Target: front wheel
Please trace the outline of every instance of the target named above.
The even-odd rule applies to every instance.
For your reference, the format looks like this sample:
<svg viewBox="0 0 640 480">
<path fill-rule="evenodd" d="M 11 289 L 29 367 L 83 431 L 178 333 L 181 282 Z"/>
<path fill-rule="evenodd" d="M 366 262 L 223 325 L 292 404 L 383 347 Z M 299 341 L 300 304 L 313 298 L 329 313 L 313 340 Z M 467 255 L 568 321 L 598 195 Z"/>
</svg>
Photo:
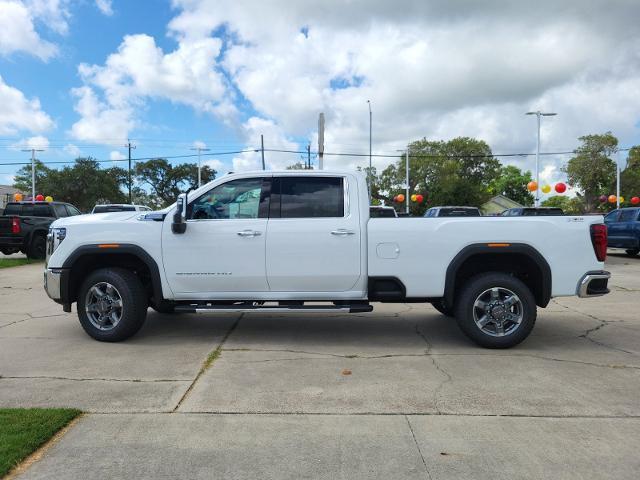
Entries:
<svg viewBox="0 0 640 480">
<path fill-rule="evenodd" d="M 35 259 L 40 260 L 45 258 L 46 254 L 46 237 L 41 234 L 36 234 L 32 239 L 27 251 L 27 257 L 30 259 Z"/>
<path fill-rule="evenodd" d="M 508 274 L 494 272 L 477 275 L 468 280 L 463 287 L 456 304 L 456 320 L 462 331 L 472 340 L 479 345 L 486 348 L 510 348 L 522 342 L 531 332 L 534 326 L 536 318 L 536 306 L 534 297 L 530 290 L 522 281 Z"/>
<path fill-rule="evenodd" d="M 636 256 L 640 253 L 640 249 L 636 248 L 634 249 L 627 249 L 626 252 L 627 255 L 632 257 Z"/>
<path fill-rule="evenodd" d="M 145 290 L 137 276 L 131 271 L 120 268 L 105 268 L 94 271 L 85 279 L 78 293 L 77 307 L 79 320 L 85 331 L 96 340 L 108 342 L 115 342 L 124 340 L 132 336 L 139 331 L 145 321 L 148 301 Z"/>
</svg>

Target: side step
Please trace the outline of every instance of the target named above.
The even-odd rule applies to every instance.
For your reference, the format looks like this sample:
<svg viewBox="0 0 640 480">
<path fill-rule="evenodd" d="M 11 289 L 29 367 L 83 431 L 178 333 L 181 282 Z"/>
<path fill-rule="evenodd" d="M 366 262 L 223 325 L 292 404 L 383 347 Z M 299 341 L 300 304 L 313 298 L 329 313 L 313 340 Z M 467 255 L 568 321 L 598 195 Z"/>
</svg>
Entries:
<svg viewBox="0 0 640 480">
<path fill-rule="evenodd" d="M 176 305 L 174 311 L 184 313 L 247 313 L 254 312 L 277 313 L 360 313 L 370 312 L 374 309 L 372 305 L 361 303 L 362 304 L 324 305 L 253 305 L 249 304 L 229 305 L 200 305 L 196 304 L 190 305 Z"/>
</svg>

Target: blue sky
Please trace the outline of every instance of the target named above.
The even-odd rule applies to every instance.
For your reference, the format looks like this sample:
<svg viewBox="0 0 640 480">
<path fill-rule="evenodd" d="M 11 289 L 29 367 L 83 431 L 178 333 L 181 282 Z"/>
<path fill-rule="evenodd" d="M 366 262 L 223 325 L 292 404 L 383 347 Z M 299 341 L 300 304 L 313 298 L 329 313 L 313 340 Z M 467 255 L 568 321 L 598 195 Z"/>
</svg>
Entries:
<svg viewBox="0 0 640 480">
<path fill-rule="evenodd" d="M 368 99 L 373 107 L 373 153 L 393 154 L 409 142 L 424 137 L 434 140 L 465 136 L 485 139 L 496 153 L 531 152 L 535 149 L 535 121 L 523 113 L 538 109 L 557 112 L 559 116 L 543 120 L 542 150 L 559 151 L 576 148 L 579 135 L 612 131 L 624 147 L 640 143 L 640 53 L 640 3 L 623 0 L 592 0 L 587 10 L 579 0 L 562 2 L 543 0 L 534 4 L 493 0 L 478 2 L 354 0 L 346 4 L 337 0 L 316 1 L 151 0 L 0 0 L 0 165 L 0 183 L 10 183 L 18 167 L 5 164 L 29 159 L 20 149 L 32 145 L 47 147 L 38 157 L 46 162 L 71 161 L 77 154 L 108 161 L 126 156 L 125 141 L 130 137 L 137 147 L 133 157 L 189 155 L 194 145 L 203 145 L 214 151 L 254 149 L 263 134 L 266 148 L 301 150 L 310 142 L 315 151 L 318 113 L 326 113 L 326 151 L 368 153 Z M 223 172 L 258 168 L 259 155 L 248 153 L 207 158 L 213 167 Z M 569 156 L 544 157 L 542 180 L 549 183 L 566 179 L 560 169 Z M 352 169 L 367 164 L 368 158 L 356 157 L 327 157 L 328 167 Z M 299 160 L 299 154 L 267 153 L 268 168 L 282 168 Z M 533 169 L 532 159 L 515 157 L 505 160 L 524 169 Z M 392 159 L 379 157 L 373 163 L 381 169 Z"/>
</svg>

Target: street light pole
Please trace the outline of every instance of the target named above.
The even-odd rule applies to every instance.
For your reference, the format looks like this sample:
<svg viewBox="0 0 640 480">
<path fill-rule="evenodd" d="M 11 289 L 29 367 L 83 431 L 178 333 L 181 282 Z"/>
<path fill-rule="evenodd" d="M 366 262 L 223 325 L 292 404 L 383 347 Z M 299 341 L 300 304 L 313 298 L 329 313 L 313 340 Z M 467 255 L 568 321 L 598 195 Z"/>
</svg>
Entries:
<svg viewBox="0 0 640 480">
<path fill-rule="evenodd" d="M 406 205 L 406 210 L 407 216 L 409 213 L 410 205 L 409 200 L 410 202 L 409 195 L 409 146 L 407 146 L 406 153 L 406 176 L 405 180 L 406 182 L 406 193 L 405 197 Z"/>
<path fill-rule="evenodd" d="M 537 119 L 537 132 L 536 155 L 536 169 L 535 167 L 536 175 L 536 188 L 535 201 L 534 206 L 538 207 L 540 203 L 539 193 L 540 189 L 539 180 L 539 167 L 540 145 L 540 126 L 541 122 L 540 120 L 541 116 L 554 116 L 558 114 L 551 112 L 546 113 L 539 111 L 531 112 L 527 112 L 526 115 L 536 115 Z"/>
<path fill-rule="evenodd" d="M 36 198 L 35 190 L 36 192 L 35 185 L 35 152 L 42 152 L 45 150 L 41 149 L 37 149 L 33 148 L 31 149 L 24 149 L 21 151 L 26 152 L 31 152 L 31 166 L 32 188 L 32 202 L 35 202 L 35 196 Z"/>
<path fill-rule="evenodd" d="M 197 151 L 198 155 L 198 187 L 202 186 L 201 185 L 201 152 L 204 151 L 210 151 L 210 149 L 209 148 L 199 147 L 195 147 L 190 149 L 190 150 Z"/>
<path fill-rule="evenodd" d="M 372 166 L 372 115 L 371 104 L 370 100 L 367 100 L 369 111 L 369 168 L 367 177 L 367 181 L 369 188 L 369 202 L 371 205 L 372 187 L 371 182 Z"/>
</svg>

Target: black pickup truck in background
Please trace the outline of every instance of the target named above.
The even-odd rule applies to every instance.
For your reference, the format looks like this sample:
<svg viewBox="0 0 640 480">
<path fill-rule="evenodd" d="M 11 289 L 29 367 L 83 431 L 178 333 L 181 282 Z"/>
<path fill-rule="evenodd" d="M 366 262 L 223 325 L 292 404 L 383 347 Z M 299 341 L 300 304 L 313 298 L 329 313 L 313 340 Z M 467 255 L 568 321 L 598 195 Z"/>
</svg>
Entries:
<svg viewBox="0 0 640 480">
<path fill-rule="evenodd" d="M 59 202 L 9 202 L 0 216 L 0 252 L 7 255 L 19 252 L 25 253 L 29 259 L 45 259 L 46 249 L 46 237 L 50 224 L 58 218 L 82 214 L 77 208 L 70 204 Z"/>
</svg>

